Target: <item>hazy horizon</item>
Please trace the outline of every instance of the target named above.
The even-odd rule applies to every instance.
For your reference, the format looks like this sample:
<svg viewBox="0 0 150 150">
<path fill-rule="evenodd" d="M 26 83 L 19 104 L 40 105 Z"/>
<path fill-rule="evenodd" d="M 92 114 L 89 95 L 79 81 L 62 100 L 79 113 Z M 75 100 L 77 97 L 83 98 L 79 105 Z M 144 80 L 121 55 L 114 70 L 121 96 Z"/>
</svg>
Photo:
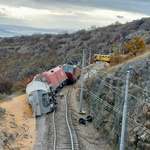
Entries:
<svg viewBox="0 0 150 150">
<path fill-rule="evenodd" d="M 0 24 L 0 37 L 12 37 L 16 36 L 27 35 L 27 36 L 29 35 L 40 34 L 38 35 L 45 34 L 56 34 L 71 33 L 76 31 L 69 29 L 68 30 L 64 29 L 53 29 L 37 28 L 29 27 L 14 25 L 4 25 Z"/>
</svg>

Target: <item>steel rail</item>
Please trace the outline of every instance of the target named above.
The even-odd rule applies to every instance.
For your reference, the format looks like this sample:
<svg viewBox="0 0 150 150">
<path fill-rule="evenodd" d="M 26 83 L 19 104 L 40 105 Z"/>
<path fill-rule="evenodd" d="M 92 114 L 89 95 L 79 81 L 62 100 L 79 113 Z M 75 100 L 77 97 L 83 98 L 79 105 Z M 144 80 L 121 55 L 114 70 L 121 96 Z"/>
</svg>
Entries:
<svg viewBox="0 0 150 150">
<path fill-rule="evenodd" d="M 77 150 L 80 148 L 75 148 L 76 146 L 75 144 L 79 145 L 78 144 L 78 142 L 76 142 L 77 140 L 74 128 L 73 127 L 71 120 L 71 117 L 69 115 L 69 110 L 68 106 L 69 108 L 68 101 L 68 94 L 71 87 L 72 86 L 70 86 L 65 89 L 65 91 L 63 103 L 61 100 L 61 104 L 63 104 L 64 105 L 64 109 L 61 108 L 61 110 L 59 109 L 60 112 L 59 112 L 55 110 L 54 109 L 53 116 L 53 120 L 52 118 L 53 122 L 53 150 L 60 149 L 64 149 L 66 148 L 65 146 L 67 145 L 67 149 L 69 148 L 71 150 Z M 65 138 L 70 142 L 65 143 L 61 143 L 60 145 L 59 141 L 60 142 L 59 138 L 60 139 L 59 135 L 56 134 L 59 134 L 59 130 L 60 130 L 62 131 L 60 132 L 64 132 Z M 64 113 L 64 120 L 66 121 L 62 123 L 64 124 L 62 124 L 59 122 L 57 123 L 58 120 L 57 117 L 59 118 L 60 116 L 58 115 L 63 115 Z M 66 128 L 66 131 L 65 129 L 61 130 L 60 127 L 62 126 L 62 128 Z M 59 145 L 61 147 L 56 147 Z M 63 107 L 63 106 L 59 106 L 62 107 Z M 59 105 L 58 103 L 57 105 Z"/>
<path fill-rule="evenodd" d="M 56 150 L 56 142 L 57 144 L 56 132 L 55 119 L 55 111 L 54 109 L 53 116 L 53 121 L 54 133 L 54 137 L 53 146 L 53 150 Z"/>
<path fill-rule="evenodd" d="M 69 126 L 68 115 L 68 109 L 67 98 L 69 90 L 68 90 L 66 95 L 65 98 L 66 114 L 66 121 L 68 128 L 70 136 L 71 142 L 71 150 L 74 150 L 74 147 L 73 136 L 70 125 Z"/>
</svg>

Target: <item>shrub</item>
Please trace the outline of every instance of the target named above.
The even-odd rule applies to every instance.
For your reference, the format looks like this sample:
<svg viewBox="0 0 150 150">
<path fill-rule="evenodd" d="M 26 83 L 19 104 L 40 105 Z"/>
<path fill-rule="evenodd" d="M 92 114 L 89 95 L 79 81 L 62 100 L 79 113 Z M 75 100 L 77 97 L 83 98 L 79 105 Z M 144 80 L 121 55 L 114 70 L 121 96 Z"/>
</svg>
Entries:
<svg viewBox="0 0 150 150">
<path fill-rule="evenodd" d="M 134 40 L 130 40 L 129 42 L 125 43 L 124 48 L 126 51 L 130 52 L 135 56 L 138 54 L 136 53 L 140 53 L 145 51 L 146 49 L 146 45 L 144 41 L 141 37 L 137 36 L 136 36 Z"/>
<path fill-rule="evenodd" d="M 124 61 L 124 57 L 122 56 L 120 52 L 117 52 L 113 53 L 110 57 L 110 64 L 113 65 L 121 63 Z"/>
<path fill-rule="evenodd" d="M 125 56 L 125 60 L 128 60 L 133 58 L 135 56 L 131 53 L 129 53 Z"/>
<path fill-rule="evenodd" d="M 22 90 L 20 91 L 25 92 L 26 86 L 27 86 L 27 82 L 21 81 L 23 82 L 20 81 L 18 81 L 14 83 L 12 88 L 12 92 L 16 92 Z"/>
<path fill-rule="evenodd" d="M 5 77 L 0 76 L 0 93 L 11 93 L 11 89 L 13 84 L 11 80 L 10 80 Z"/>
</svg>

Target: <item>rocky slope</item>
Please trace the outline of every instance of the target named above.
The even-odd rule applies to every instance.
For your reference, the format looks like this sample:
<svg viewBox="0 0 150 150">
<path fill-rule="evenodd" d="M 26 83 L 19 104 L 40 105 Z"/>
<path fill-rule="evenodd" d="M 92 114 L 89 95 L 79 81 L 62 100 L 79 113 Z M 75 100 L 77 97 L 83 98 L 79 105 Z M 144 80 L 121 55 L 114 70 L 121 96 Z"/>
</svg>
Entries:
<svg viewBox="0 0 150 150">
<path fill-rule="evenodd" d="M 125 145 L 126 149 L 146 150 L 150 149 L 150 54 L 147 54 L 147 56 L 141 59 L 136 59 L 125 63 L 119 66 L 109 69 L 101 69 L 99 75 L 95 75 L 95 79 L 91 83 L 87 83 L 89 93 L 84 96 L 88 96 L 89 100 L 88 102 L 90 110 L 95 117 L 94 124 L 95 127 L 102 131 L 105 135 L 115 146 L 119 148 L 119 146 L 121 135 L 122 117 L 124 101 L 125 94 L 126 78 L 127 71 L 130 71 L 129 87 L 128 92 L 127 120 L 126 126 Z"/>
</svg>

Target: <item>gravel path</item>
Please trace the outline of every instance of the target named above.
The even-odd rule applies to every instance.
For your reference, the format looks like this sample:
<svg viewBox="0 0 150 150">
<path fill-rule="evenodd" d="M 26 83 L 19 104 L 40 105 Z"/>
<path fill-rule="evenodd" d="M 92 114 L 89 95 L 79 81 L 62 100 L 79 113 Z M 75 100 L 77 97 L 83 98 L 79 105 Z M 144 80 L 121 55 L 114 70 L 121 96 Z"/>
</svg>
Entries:
<svg viewBox="0 0 150 150">
<path fill-rule="evenodd" d="M 79 124 L 79 118 L 84 117 L 85 119 L 88 114 L 85 114 L 83 115 L 79 113 L 79 91 L 77 87 L 77 84 L 75 84 L 75 85 L 71 92 L 70 93 L 70 106 L 72 110 L 71 116 L 72 114 L 72 119 L 77 135 L 79 142 L 79 148 L 82 150 L 111 150 L 110 145 L 109 147 L 108 143 L 92 125 L 92 123 L 88 123 L 85 125 Z M 85 112 L 86 108 L 86 105 L 83 100 L 83 107 L 82 107 Z"/>
</svg>

